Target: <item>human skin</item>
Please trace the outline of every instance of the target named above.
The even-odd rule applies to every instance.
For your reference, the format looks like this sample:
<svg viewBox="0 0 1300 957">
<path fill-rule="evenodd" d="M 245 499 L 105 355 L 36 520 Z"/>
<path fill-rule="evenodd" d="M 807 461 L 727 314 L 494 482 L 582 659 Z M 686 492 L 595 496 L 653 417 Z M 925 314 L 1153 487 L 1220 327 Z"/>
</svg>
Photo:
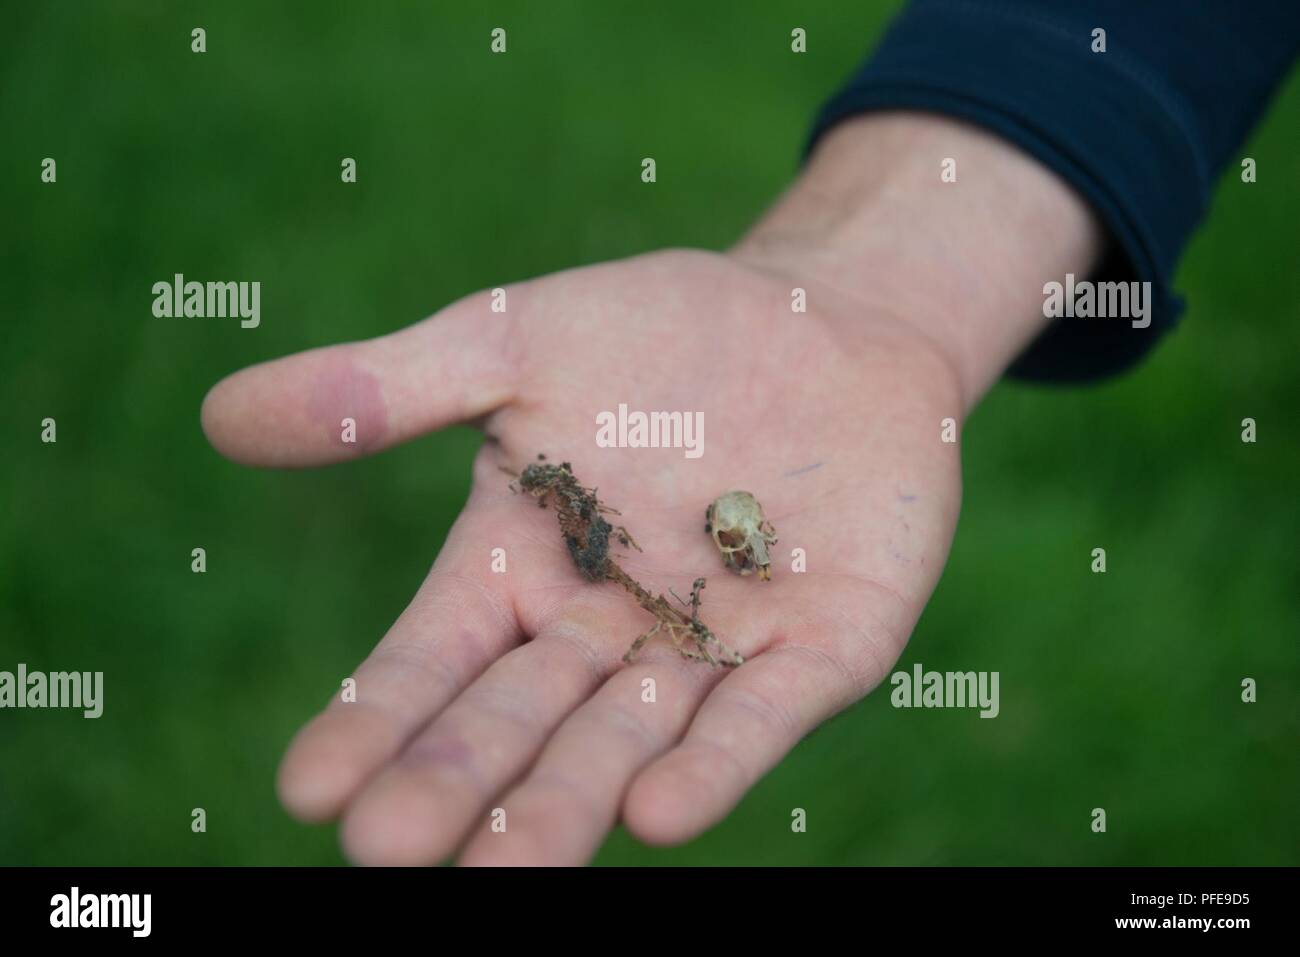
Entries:
<svg viewBox="0 0 1300 957">
<path fill-rule="evenodd" d="M 945 418 L 958 424 L 1042 325 L 1042 284 L 1067 272 L 1086 275 L 1102 253 L 1103 231 L 1084 202 L 1044 167 L 986 132 L 938 116 L 881 112 L 842 123 L 825 137 L 792 187 L 735 247 L 724 253 L 670 249 L 507 286 L 507 311 L 493 312 L 487 291 L 472 295 L 405 329 L 373 340 L 313 350 L 241 370 L 215 386 L 203 404 L 202 425 L 217 450 L 241 464 L 277 467 L 316 466 L 363 455 L 460 421 L 485 431 L 467 503 L 413 600 L 356 671 L 356 701 L 335 699 L 297 734 L 281 765 L 277 788 L 287 810 L 307 822 L 339 818 L 347 857 L 364 864 L 576 864 L 588 861 L 619 819 L 647 844 L 685 842 L 726 816 L 751 786 L 817 724 L 866 695 L 889 674 L 942 573 L 960 503 L 959 444 L 940 440 Z M 747 661 L 733 671 L 686 660 L 661 638 L 650 641 L 630 666 L 620 660 L 632 640 L 654 623 L 616 584 L 584 582 L 569 558 L 552 513 L 511 492 L 501 466 L 517 471 L 541 452 L 571 462 L 579 481 L 598 488 L 644 551 L 617 555 L 621 566 L 653 592 L 686 594 L 694 577 L 708 576 L 700 617 Z M 739 487 L 756 493 L 779 535 L 770 583 L 728 573 L 703 525 L 705 508 L 720 492 Z M 704 455 L 688 460 L 680 449 L 609 449 L 595 445 L 596 414 L 619 406 L 704 413 Z M 357 420 L 357 444 L 339 441 L 344 416 Z M 941 182 L 941 162 L 957 159 L 957 183 Z M 807 313 L 790 308 L 793 288 L 806 289 Z M 495 548 L 506 550 L 506 573 L 491 570 Z M 806 553 L 806 572 L 790 569 L 795 547 Z M 507 814 L 504 833 L 491 829 L 497 807 Z M 642 701 L 647 677 L 657 683 L 654 703 Z"/>
</svg>

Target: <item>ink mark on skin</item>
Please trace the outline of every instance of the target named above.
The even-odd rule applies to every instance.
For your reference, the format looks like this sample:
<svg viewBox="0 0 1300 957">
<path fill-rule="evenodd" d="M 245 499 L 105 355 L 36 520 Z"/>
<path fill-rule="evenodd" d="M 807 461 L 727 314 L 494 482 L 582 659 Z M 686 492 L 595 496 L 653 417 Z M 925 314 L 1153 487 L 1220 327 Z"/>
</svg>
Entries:
<svg viewBox="0 0 1300 957">
<path fill-rule="evenodd" d="M 344 457 L 357 457 L 383 445 L 388 429 L 387 408 L 379 378 L 353 362 L 340 357 L 326 363 L 313 385 L 308 405 L 310 419 L 328 444 L 340 448 Z M 355 421 L 355 442 L 341 441 L 342 423 L 345 418 Z"/>
<path fill-rule="evenodd" d="M 898 497 L 899 501 L 905 503 L 911 503 L 917 500 L 917 496 L 913 494 L 904 494 L 900 493 Z"/>
<path fill-rule="evenodd" d="M 825 463 L 817 462 L 799 469 L 784 473 L 784 477 L 794 477 L 820 468 Z"/>
</svg>

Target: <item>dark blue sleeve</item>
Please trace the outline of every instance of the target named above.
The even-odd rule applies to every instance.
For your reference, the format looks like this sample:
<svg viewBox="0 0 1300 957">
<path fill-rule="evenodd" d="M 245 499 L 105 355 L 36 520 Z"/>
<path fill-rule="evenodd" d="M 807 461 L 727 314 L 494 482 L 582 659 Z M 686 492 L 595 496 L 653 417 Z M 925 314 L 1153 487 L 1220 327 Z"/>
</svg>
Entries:
<svg viewBox="0 0 1300 957">
<path fill-rule="evenodd" d="M 947 113 L 988 128 L 1029 152 L 1069 182 L 1091 203 L 1109 230 L 1111 251 L 1094 276 L 1099 281 L 1150 281 L 1153 297 L 1152 322 L 1144 330 L 1123 322 L 1055 319 L 1008 372 L 1029 379 L 1081 380 L 1112 374 L 1135 364 L 1176 322 L 1183 305 L 1171 288 L 1171 276 L 1188 238 L 1204 216 L 1216 177 L 1238 149 L 1286 72 L 1300 44 L 1300 1 L 1282 0 L 912 0 L 864 66 L 821 110 L 808 145 L 843 118 L 863 111 L 907 108 Z M 1092 52 L 1095 28 L 1105 29 L 1106 52 Z"/>
</svg>

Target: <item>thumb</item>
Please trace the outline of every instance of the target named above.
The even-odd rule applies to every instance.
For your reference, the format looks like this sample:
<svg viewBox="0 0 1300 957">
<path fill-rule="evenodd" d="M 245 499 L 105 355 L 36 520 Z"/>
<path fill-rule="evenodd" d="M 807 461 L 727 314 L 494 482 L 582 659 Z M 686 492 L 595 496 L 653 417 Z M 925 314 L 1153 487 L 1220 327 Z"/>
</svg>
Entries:
<svg viewBox="0 0 1300 957">
<path fill-rule="evenodd" d="M 507 314 L 491 311 L 489 293 L 479 292 L 454 303 L 429 318 L 397 332 L 374 339 L 314 349 L 246 368 L 225 378 L 210 390 L 202 405 L 201 422 L 208 439 L 221 454 L 242 464 L 275 467 L 298 467 L 332 463 L 376 452 L 432 430 L 485 415 L 510 401 L 516 377 L 512 364 L 518 351 Z"/>
</svg>

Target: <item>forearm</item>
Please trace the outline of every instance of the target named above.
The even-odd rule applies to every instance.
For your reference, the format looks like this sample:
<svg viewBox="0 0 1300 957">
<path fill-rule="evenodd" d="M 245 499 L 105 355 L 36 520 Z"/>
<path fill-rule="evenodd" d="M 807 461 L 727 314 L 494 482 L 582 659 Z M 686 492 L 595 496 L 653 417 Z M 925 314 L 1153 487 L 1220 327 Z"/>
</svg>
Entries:
<svg viewBox="0 0 1300 957">
<path fill-rule="evenodd" d="M 738 259 L 839 292 L 872 311 L 899 317 L 932 340 L 956 369 L 968 411 L 1045 323 L 1042 284 L 1071 272 L 1085 276 L 1101 257 L 1104 230 L 1086 203 L 1052 172 L 1010 144 L 975 127 L 936 115 L 898 112 L 870 114 L 843 122 L 824 137 L 798 179 L 732 251 Z M 956 182 L 941 180 L 942 164 L 949 157 L 956 162 Z"/>
</svg>

